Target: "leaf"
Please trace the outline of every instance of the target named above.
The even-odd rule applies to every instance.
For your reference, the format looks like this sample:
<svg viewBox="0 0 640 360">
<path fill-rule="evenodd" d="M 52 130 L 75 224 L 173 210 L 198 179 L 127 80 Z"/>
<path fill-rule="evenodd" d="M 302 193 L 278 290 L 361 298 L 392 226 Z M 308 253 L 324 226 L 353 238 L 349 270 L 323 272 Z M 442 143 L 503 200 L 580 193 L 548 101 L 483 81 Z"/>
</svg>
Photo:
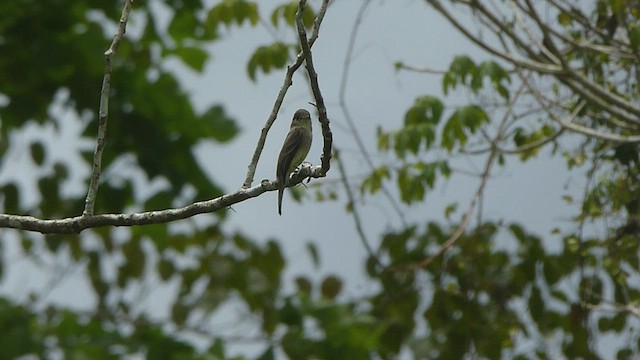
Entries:
<svg viewBox="0 0 640 360">
<path fill-rule="evenodd" d="M 0 194 L 4 204 L 4 210 L 8 212 L 17 213 L 19 205 L 19 195 L 18 187 L 13 183 L 9 183 L 1 188 Z"/>
<path fill-rule="evenodd" d="M 183 46 L 179 47 L 172 52 L 182 60 L 186 64 L 193 69 L 199 72 L 202 72 L 207 61 L 209 56 L 207 52 L 201 48 L 193 46 L 191 47 Z"/>
<path fill-rule="evenodd" d="M 176 11 L 170 24 L 168 28 L 168 33 L 176 42 L 180 44 L 184 40 L 192 37 L 195 32 L 194 30 L 199 21 L 194 13 L 188 9 L 184 9 L 181 11 Z"/>
<path fill-rule="evenodd" d="M 451 88 L 455 88 L 460 83 L 466 85 L 468 78 L 472 78 L 476 72 L 476 65 L 470 57 L 466 55 L 457 55 L 453 60 L 447 72 L 443 78 L 443 91 L 446 96 Z"/>
<path fill-rule="evenodd" d="M 295 282 L 297 287 L 298 292 L 300 292 L 304 294 L 310 294 L 312 290 L 312 285 L 311 281 L 307 278 L 302 276 L 299 276 L 295 278 Z"/>
<path fill-rule="evenodd" d="M 268 46 L 261 46 L 257 48 L 251 57 L 247 65 L 247 71 L 252 81 L 256 81 L 256 73 L 259 68 L 261 70 L 266 74 L 270 72 L 272 68 L 284 68 L 289 57 L 288 48 L 284 43 L 277 42 Z"/>
<path fill-rule="evenodd" d="M 3 299 L 0 302 L 0 326 L 2 329 L 2 335 L 0 338 L 0 349 L 3 357 L 9 359 L 20 358 L 24 355 L 28 357 L 33 355 L 33 351 L 42 344 L 37 344 L 38 335 L 34 329 L 36 322 L 34 315 L 30 313 L 27 309 L 21 306 L 12 304 Z"/>
<path fill-rule="evenodd" d="M 209 129 L 208 133 L 215 139 L 223 143 L 232 140 L 239 132 L 239 128 L 235 121 L 227 115 L 223 107 L 219 105 L 214 105 L 207 110 L 199 119 L 204 122 Z"/>
<path fill-rule="evenodd" d="M 468 139 L 468 133 L 474 134 L 482 124 L 489 122 L 489 117 L 483 109 L 475 105 L 469 105 L 458 108 L 451 116 L 445 125 L 442 131 L 442 138 L 441 143 L 447 150 L 452 151 L 457 142 L 463 148 Z"/>
<path fill-rule="evenodd" d="M 158 274 L 163 281 L 167 281 L 174 275 L 176 270 L 175 267 L 171 261 L 166 259 L 160 259 L 157 264 L 157 268 Z"/>
<path fill-rule="evenodd" d="M 213 344 L 208 348 L 207 353 L 214 356 L 216 360 L 221 359 L 226 359 L 225 354 L 224 344 L 221 339 L 217 338 L 213 341 Z"/>
<path fill-rule="evenodd" d="M 430 148 L 435 141 L 436 134 L 435 129 L 441 118 L 444 109 L 444 105 L 438 98 L 430 96 L 424 96 L 416 99 L 414 105 L 405 113 L 404 127 L 394 134 L 394 149 L 396 153 L 400 158 L 404 158 L 407 153 L 418 154 L 423 143 L 426 149 Z"/>
<path fill-rule="evenodd" d="M 452 203 L 448 205 L 447 205 L 444 212 L 445 218 L 449 220 L 452 214 L 457 210 L 458 206 L 458 204 L 456 203 Z"/>
<path fill-rule="evenodd" d="M 364 179 L 361 185 L 361 193 L 367 192 L 373 194 L 380 190 L 382 186 L 382 182 L 391 178 L 391 175 L 388 167 L 383 165 L 374 170 L 369 176 Z"/>
<path fill-rule="evenodd" d="M 405 115 L 405 120 L 404 122 L 405 126 L 414 125 L 419 125 L 425 123 L 437 125 L 441 118 L 444 108 L 444 104 L 437 98 L 433 96 L 423 96 L 416 99 L 413 106 L 409 109 Z"/>
<path fill-rule="evenodd" d="M 634 51 L 638 51 L 640 48 L 640 26 L 636 24 L 637 25 L 632 25 L 629 30 L 629 36 L 630 44 L 632 48 Z"/>
<path fill-rule="evenodd" d="M 334 299 L 340 292 L 343 286 L 342 280 L 336 276 L 330 275 L 325 278 L 322 282 L 320 288 L 322 296 L 328 299 Z"/>
<path fill-rule="evenodd" d="M 564 11 L 561 11 L 557 16 L 558 23 L 564 27 L 566 27 L 570 26 L 573 22 L 573 17 L 568 13 Z"/>
<path fill-rule="evenodd" d="M 256 360 L 274 360 L 275 358 L 275 354 L 273 346 L 269 346 Z"/>
<path fill-rule="evenodd" d="M 383 151 L 387 151 L 390 149 L 391 137 L 389 133 L 383 131 L 381 127 L 379 126 L 378 126 L 376 132 L 377 130 L 378 146 L 378 150 Z"/>
<path fill-rule="evenodd" d="M 284 20 L 285 23 L 290 26 L 294 26 L 295 22 L 295 15 L 298 9 L 299 3 L 298 1 L 291 1 L 288 3 L 282 4 L 278 6 L 272 11 L 270 19 L 272 24 L 277 27 L 280 25 L 280 19 Z M 311 6 L 308 3 L 303 14 L 303 23 L 306 29 L 310 29 L 311 28 L 316 17 L 316 15 Z"/>
<path fill-rule="evenodd" d="M 450 171 L 447 162 L 438 161 L 429 163 L 419 162 L 415 164 L 404 166 L 398 171 L 398 187 L 400 191 L 402 201 L 408 204 L 424 200 L 425 193 L 427 188 L 431 189 L 435 186 L 435 182 L 437 178 L 438 172 L 448 177 Z"/>
<path fill-rule="evenodd" d="M 209 27 L 216 28 L 220 24 L 224 24 L 227 28 L 233 24 L 241 25 L 248 21 L 253 26 L 257 25 L 259 18 L 258 7 L 255 2 L 243 0 L 223 0 L 208 11 L 206 22 Z"/>
<path fill-rule="evenodd" d="M 493 61 L 483 61 L 478 67 L 478 71 L 476 75 L 479 79 L 479 86 L 475 90 L 477 91 L 482 85 L 482 78 L 488 77 L 491 81 L 494 88 L 504 99 L 509 99 L 509 94 L 507 89 L 504 83 L 508 84 L 512 83 L 510 77 L 507 71 L 502 68 L 497 62 Z"/>
<path fill-rule="evenodd" d="M 316 246 L 313 242 L 307 242 L 306 244 L 306 248 L 308 253 L 311 258 L 313 265 L 316 269 L 320 264 L 320 260 L 318 250 Z"/>
<path fill-rule="evenodd" d="M 30 149 L 31 157 L 36 165 L 40 166 L 43 165 L 45 158 L 45 150 L 44 146 L 41 142 L 37 141 L 35 141 L 30 145 Z"/>
</svg>

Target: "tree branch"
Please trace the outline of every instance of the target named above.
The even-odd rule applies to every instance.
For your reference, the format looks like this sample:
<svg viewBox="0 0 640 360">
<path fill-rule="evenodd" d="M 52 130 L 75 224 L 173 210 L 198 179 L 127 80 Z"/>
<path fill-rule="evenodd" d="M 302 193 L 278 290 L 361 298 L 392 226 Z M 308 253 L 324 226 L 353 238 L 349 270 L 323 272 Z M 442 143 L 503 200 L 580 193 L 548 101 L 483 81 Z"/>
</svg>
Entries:
<svg viewBox="0 0 640 360">
<path fill-rule="evenodd" d="M 364 0 L 361 5 L 355 18 L 343 64 L 343 69 L 341 79 L 339 94 L 339 103 L 345 120 L 350 131 L 361 154 L 371 171 L 374 171 L 375 166 L 366 148 L 349 110 L 346 101 L 346 90 L 349 76 L 353 53 L 355 46 L 356 40 L 363 17 L 366 10 L 371 3 L 371 0 Z M 381 184 L 380 187 L 383 194 L 387 199 L 398 216 L 403 226 L 407 226 L 405 218 L 399 205 L 385 184 Z"/>
<path fill-rule="evenodd" d="M 347 180 L 347 176 L 346 171 L 342 162 L 340 159 L 338 149 L 336 149 L 336 157 L 338 160 L 337 164 L 340 175 L 341 180 L 345 189 L 346 194 L 350 204 L 352 214 L 357 232 L 364 247 L 370 257 L 380 266 L 384 268 L 381 262 L 376 253 L 371 246 L 364 232 L 361 219 L 358 210 L 353 193 L 349 184 Z"/>
<path fill-rule="evenodd" d="M 85 215 L 61 219 L 44 220 L 29 216 L 0 214 L 0 228 L 12 228 L 22 230 L 38 232 L 45 234 L 78 234 L 84 229 L 108 226 L 128 226 L 164 223 L 191 217 L 195 215 L 214 212 L 245 200 L 256 197 L 268 191 L 277 190 L 276 181 L 263 180 L 260 185 L 247 189 L 243 189 L 209 200 L 198 202 L 179 208 L 128 214 L 111 214 Z M 306 178 L 314 177 L 314 168 L 308 166 L 302 168 L 290 181 L 288 186 L 296 185 Z"/>
<path fill-rule="evenodd" d="M 534 86 L 529 83 L 528 79 L 522 79 L 530 91 L 534 98 L 545 110 L 551 119 L 557 122 L 564 128 L 589 136 L 612 142 L 621 143 L 636 143 L 640 142 L 640 135 L 621 135 L 599 131 L 580 124 L 573 121 L 586 104 L 585 100 L 580 101 L 577 107 L 573 110 L 568 118 L 564 119 L 553 111 L 549 105 L 552 101 L 550 100 Z"/>
<path fill-rule="evenodd" d="M 471 41 L 484 50 L 514 65 L 530 70 L 545 74 L 557 74 L 562 72 L 564 70 L 559 66 L 551 65 L 535 61 L 529 61 L 517 57 L 510 53 L 506 53 L 489 46 L 486 42 L 475 36 L 464 26 L 448 11 L 442 5 L 438 0 L 425 0 L 429 3 L 439 12 L 456 28 Z"/>
<path fill-rule="evenodd" d="M 324 176 L 330 170 L 330 161 L 332 154 L 332 133 L 329 125 L 330 123 L 328 118 L 325 104 L 319 87 L 317 75 L 313 63 L 310 44 L 308 41 L 302 18 L 306 4 L 306 0 L 300 0 L 299 7 L 295 17 L 300 43 L 305 61 L 305 65 L 309 77 L 311 89 L 315 98 L 322 130 L 323 140 L 323 152 L 321 156 L 321 166 L 319 176 Z M 325 7 L 329 0 L 325 0 L 323 4 Z"/>
<path fill-rule="evenodd" d="M 473 10 L 477 10 L 500 29 L 500 34 L 493 29 L 497 36 L 504 34 L 517 46 L 527 53 L 531 60 L 523 59 L 517 57 L 508 52 L 501 51 L 490 46 L 486 42 L 474 35 L 453 16 L 438 0 L 427 0 L 434 8 L 447 18 L 447 20 L 470 40 L 486 51 L 516 66 L 543 74 L 553 75 L 561 82 L 590 101 L 606 111 L 611 113 L 631 124 L 639 124 L 640 108 L 621 96 L 609 91 L 599 84 L 595 83 L 572 67 L 564 60 L 564 56 L 553 49 L 546 46 L 542 46 L 542 42 L 536 39 L 530 39 L 534 42 L 540 43 L 540 47 L 542 52 L 561 62 L 557 64 L 550 64 L 537 61 L 539 57 L 516 35 L 514 31 L 507 27 L 478 1 L 465 2 L 465 4 Z M 528 14 L 536 22 L 541 21 L 536 14 Z M 526 25 L 522 24 L 523 30 L 530 35 L 530 31 Z M 538 24 L 542 32 L 547 35 L 544 25 Z"/>
<path fill-rule="evenodd" d="M 283 84 L 277 96 L 270 114 L 262 130 L 252 157 L 242 188 L 246 189 L 252 186 L 258 162 L 265 144 L 267 135 L 271 127 L 275 121 L 278 113 L 289 87 L 293 84 L 292 79 L 293 75 L 302 64 L 305 59 L 304 53 L 301 51 L 297 56 L 295 61 L 287 67 Z M 308 43 L 309 48 L 313 46 L 318 36 L 320 27 L 328 6 L 329 0 L 324 0 L 319 11 L 314 23 L 311 36 Z"/>
<path fill-rule="evenodd" d="M 108 116 L 108 108 L 110 85 L 112 70 L 112 58 L 117 50 L 126 31 L 126 27 L 133 0 L 125 0 L 119 24 L 110 47 L 104 54 L 105 58 L 105 67 L 100 99 L 98 131 L 96 145 L 94 153 L 92 171 L 90 182 L 85 202 L 85 207 L 83 212 L 83 216 L 90 216 L 94 214 L 95 203 L 99 186 L 102 164 L 102 156 L 106 139 L 106 131 Z"/>
<path fill-rule="evenodd" d="M 457 242 L 467 228 L 476 205 L 481 199 L 494 163 L 499 151 L 499 144 L 503 137 L 506 130 L 509 119 L 513 111 L 518 99 L 522 94 L 525 88 L 524 82 L 518 89 L 507 105 L 507 108 L 498 128 L 496 134 L 491 141 L 491 150 L 487 158 L 481 177 L 480 183 L 470 203 L 467 208 L 459 225 L 453 233 L 440 247 L 435 253 L 425 258 L 421 261 L 410 268 L 414 271 L 418 270 L 427 266 L 444 253 Z"/>
</svg>

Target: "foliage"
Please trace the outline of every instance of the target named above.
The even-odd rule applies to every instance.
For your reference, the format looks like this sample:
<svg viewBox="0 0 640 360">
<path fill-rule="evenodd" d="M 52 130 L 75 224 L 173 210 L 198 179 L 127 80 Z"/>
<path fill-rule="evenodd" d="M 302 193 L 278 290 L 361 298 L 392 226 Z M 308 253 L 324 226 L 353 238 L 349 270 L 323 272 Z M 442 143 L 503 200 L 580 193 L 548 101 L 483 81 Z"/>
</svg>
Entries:
<svg viewBox="0 0 640 360">
<path fill-rule="evenodd" d="M 166 224 L 124 229 L 98 228 L 79 236 L 55 235 L 40 237 L 23 232 L 1 233 L 0 240 L 18 236 L 23 251 L 32 260 L 55 257 L 81 269 L 95 300 L 90 309 L 69 308 L 58 304 L 40 305 L 47 292 L 33 294 L 31 300 L 18 305 L 7 293 L 0 300 L 0 357 L 125 358 L 132 356 L 174 359 L 275 359 L 284 355 L 292 359 L 394 359 L 404 350 L 419 359 L 500 358 L 599 358 L 598 341 L 606 336 L 626 339 L 616 346 L 617 358 L 630 359 L 640 355 L 637 337 L 640 291 L 637 280 L 640 267 L 640 147 L 627 137 L 638 134 L 640 8 L 629 0 L 598 0 L 593 8 L 579 8 L 562 1 L 515 1 L 497 15 L 477 1 L 455 2 L 458 10 L 469 12 L 485 32 L 492 32 L 504 47 L 490 52 L 495 58 L 479 62 L 466 55 L 456 56 L 442 78 L 442 97 L 430 93 L 416 98 L 396 129 L 377 129 L 378 150 L 393 159 L 392 165 L 378 163 L 360 183 L 360 196 L 376 196 L 391 185 L 407 209 L 425 202 L 431 190 L 454 175 L 454 155 L 483 156 L 490 165 L 505 166 L 512 157 L 528 162 L 546 146 L 566 160 L 567 168 L 586 172 L 584 199 L 564 198 L 580 205 L 571 229 L 559 230 L 545 239 L 508 219 L 484 219 L 468 227 L 464 221 L 441 223 L 426 220 L 386 231 L 365 262 L 365 271 L 374 286 L 370 293 L 347 298 L 341 277 L 329 274 L 317 282 L 299 275 L 293 291 L 286 290 L 281 277 L 288 264 L 277 239 L 261 241 L 224 230 L 225 212 L 216 213 L 203 225 L 192 224 L 180 231 Z M 136 2 L 129 25 L 132 35 L 122 42 L 114 61 L 108 140 L 104 161 L 107 172 L 124 162 L 146 179 L 164 184 L 160 188 L 142 191 L 131 176 L 109 177 L 100 188 L 97 213 L 170 208 L 175 204 L 213 198 L 224 192 L 192 156 L 196 145 L 204 141 L 231 142 L 240 129 L 221 103 L 198 114 L 175 74 L 162 67 L 166 59 L 175 58 L 192 71 L 203 72 L 211 55 L 203 48 L 238 27 L 258 27 L 263 4 L 248 0 L 162 1 L 171 17 L 163 29 L 153 8 Z M 16 145 L 15 133 L 53 124 L 58 132 L 72 120 L 50 109 L 58 102 L 84 127 L 83 140 L 94 139 L 97 122 L 96 106 L 104 69 L 102 54 L 110 40 L 121 5 L 108 1 L 18 0 L 0 2 L 0 54 L 0 75 L 1 159 Z M 44 170 L 34 179 L 41 196 L 36 209 L 25 205 L 25 188 L 14 178 L 0 184 L 3 211 L 52 218 L 81 214 L 84 193 L 63 191 L 76 171 L 52 156 L 52 148 L 37 139 L 27 146 L 34 166 Z M 225 333 L 207 326 L 207 320 L 227 311 L 228 304 L 237 304 L 260 325 L 247 334 L 259 348 L 258 354 L 234 354 Z M 284 68 L 299 45 L 281 40 L 257 47 L 247 60 L 247 76 L 257 82 L 257 74 Z M 130 296 L 151 280 L 178 287 L 166 318 L 150 317 L 144 310 L 144 297 Z M 297 1 L 285 1 L 268 14 L 273 27 L 293 28 Z M 470 103 L 448 106 L 447 98 L 456 92 L 466 93 Z M 430 0 L 431 7 L 454 23 L 442 1 Z M 527 38 L 520 21 L 537 28 L 540 39 Z M 465 204 L 452 204 L 443 211 L 451 220 Z M 450 250 L 421 265 L 458 234 Z M 91 149 L 82 149 L 82 168 L 91 167 Z M 604 235 L 587 231 L 588 224 L 605 223 Z M 304 24 L 309 28 L 316 17 L 313 8 L 304 12 Z M 312 244 L 308 250 L 316 267 L 322 261 Z M 196 346 L 193 337 L 205 337 L 206 346 Z M 578 132 L 579 141 L 564 136 L 570 131 Z M 540 8 L 548 11 L 544 21 L 538 16 Z M 489 181 L 489 165 L 480 182 Z M 545 244 L 560 243 L 553 252 Z M 529 111 L 515 112 L 518 104 Z"/>
</svg>

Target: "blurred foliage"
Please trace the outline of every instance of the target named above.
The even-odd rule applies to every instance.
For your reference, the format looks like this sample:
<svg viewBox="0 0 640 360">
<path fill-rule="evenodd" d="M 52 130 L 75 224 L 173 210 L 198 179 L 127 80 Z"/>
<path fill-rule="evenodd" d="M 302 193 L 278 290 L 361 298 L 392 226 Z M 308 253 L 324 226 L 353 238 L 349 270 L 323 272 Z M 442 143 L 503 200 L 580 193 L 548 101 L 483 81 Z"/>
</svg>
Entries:
<svg viewBox="0 0 640 360">
<path fill-rule="evenodd" d="M 417 97 L 395 130 L 377 129 L 378 151 L 392 159 L 393 166 L 380 164 L 359 183 L 362 196 L 373 196 L 391 184 L 407 208 L 424 202 L 430 191 L 453 174 L 452 155 L 483 155 L 496 150 L 498 164 L 505 166 L 511 156 L 525 162 L 535 157 L 545 145 L 567 160 L 567 167 L 587 174 L 584 200 L 566 196 L 565 201 L 579 205 L 574 231 L 555 231 L 547 241 L 511 221 L 480 221 L 467 229 L 449 251 L 424 268 L 415 268 L 450 238 L 460 224 L 424 221 L 382 233 L 376 253 L 365 260 L 364 269 L 372 284 L 364 295 L 354 296 L 339 275 L 328 274 L 318 280 L 299 275 L 289 291 L 281 279 L 287 263 L 277 239 L 259 240 L 224 230 L 224 212 L 216 213 L 205 226 L 182 221 L 188 226 L 179 231 L 166 224 L 124 229 L 99 228 L 84 232 L 82 236 L 17 234 L 26 257 L 46 269 L 46 258 L 60 258 L 68 267 L 79 268 L 93 295 L 88 308 L 69 307 L 64 304 L 41 304 L 49 292 L 32 293 L 29 301 L 18 303 L 7 293 L 0 300 L 0 359 L 30 355 L 36 358 L 97 359 L 140 357 L 154 359 L 358 359 L 396 359 L 401 352 L 416 359 L 505 358 L 514 359 L 599 358 L 598 342 L 607 335 L 618 339 L 616 358 L 629 359 L 640 357 L 639 327 L 640 149 L 637 144 L 611 142 L 586 135 L 561 147 L 563 132 L 542 108 L 509 120 L 499 141 L 491 145 L 491 137 L 517 93 L 518 72 L 503 61 L 477 61 L 464 54 L 454 58 L 442 78 L 444 99 L 432 94 Z M 203 141 L 230 142 L 240 129 L 220 103 L 198 115 L 176 76 L 162 66 L 165 60 L 176 57 L 188 70 L 203 72 L 211 55 L 203 48 L 237 27 L 271 26 L 293 30 L 297 1 L 282 1 L 267 15 L 261 2 L 241 0 L 196 0 L 162 1 L 169 20 L 163 29 L 153 8 L 135 1 L 127 35 L 114 59 L 107 146 L 104 159 L 107 174 L 100 190 L 96 213 L 168 208 L 184 202 L 213 198 L 223 193 L 192 156 L 194 147 Z M 85 141 L 95 138 L 104 50 L 109 46 L 122 5 L 120 1 L 16 0 L 0 2 L 0 54 L 0 75 L 1 106 L 0 159 L 12 148 L 23 146 L 39 173 L 34 181 L 41 196 L 36 209 L 24 206 L 25 187 L 10 178 L 0 185 L 3 212 L 54 218 L 81 214 L 84 194 L 63 190 L 77 170 L 56 158 L 41 139 L 21 145 L 13 135 L 37 125 L 53 125 L 57 132 L 71 120 L 50 109 L 61 100 L 64 109 L 79 115 Z M 598 50 L 610 46 L 637 57 L 640 34 L 638 5 L 622 0 L 598 0 L 590 14 L 572 6 L 550 18 L 549 23 L 569 38 L 589 40 L 603 47 L 570 49 L 565 56 L 590 80 L 635 103 L 639 96 L 637 58 L 602 53 Z M 266 73 L 285 67 L 299 46 L 282 40 L 257 47 L 247 60 L 247 76 L 256 82 L 258 70 Z M 578 116 L 582 124 L 625 135 L 639 132 L 637 126 L 616 127 L 612 113 L 600 104 L 588 102 Z M 123 164 L 150 180 L 163 180 L 166 186 L 143 193 L 130 177 L 109 176 L 109 167 Z M 547 75 L 545 92 L 561 99 L 568 94 L 559 90 L 566 78 Z M 147 306 L 150 297 L 167 297 L 168 313 L 151 317 Z M 604 236 L 585 235 L 584 225 L 605 222 Z M 456 92 L 466 93 L 469 103 L 446 106 L 446 97 Z M 311 263 L 317 268 L 323 261 L 312 242 L 307 247 Z M 234 341 L 251 342 L 257 351 L 238 354 Z M 447 219 L 455 219 L 461 203 L 442 209 Z M 305 26 L 311 28 L 316 14 L 310 5 L 304 15 Z M 149 286 L 175 288 L 176 297 L 149 290 Z M 328 195 L 318 191 L 317 201 L 339 198 L 333 189 Z M 87 148 L 80 159 L 88 170 L 92 153 Z M 5 255 L 0 263 L 0 276 L 11 265 Z M 224 326 L 210 326 L 220 314 L 228 321 Z M 542 54 L 528 54 L 533 60 L 544 61 Z M 481 7 L 481 2 L 464 2 L 469 6 Z M 544 244 L 558 243 L 553 252 Z M 11 172 L 3 162 L 1 172 Z"/>
</svg>

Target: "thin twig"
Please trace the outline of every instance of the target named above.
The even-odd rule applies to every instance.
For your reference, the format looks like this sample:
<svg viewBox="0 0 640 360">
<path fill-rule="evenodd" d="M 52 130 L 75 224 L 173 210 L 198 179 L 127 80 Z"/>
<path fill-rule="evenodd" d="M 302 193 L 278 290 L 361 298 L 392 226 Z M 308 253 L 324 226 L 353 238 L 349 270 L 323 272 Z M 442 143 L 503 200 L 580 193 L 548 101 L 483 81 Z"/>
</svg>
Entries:
<svg viewBox="0 0 640 360">
<path fill-rule="evenodd" d="M 341 179 L 350 204 L 351 204 L 351 210 L 358 235 L 369 256 L 375 260 L 378 265 L 384 268 L 381 263 L 376 253 L 371 246 L 365 234 L 363 229 L 362 224 L 358 210 L 353 193 L 347 179 L 348 179 L 345 168 L 340 158 L 340 153 L 337 148 L 335 151 L 336 158 L 338 159 L 337 164 Z"/>
<path fill-rule="evenodd" d="M 372 172 L 376 167 L 367 151 L 363 141 L 350 113 L 346 103 L 346 90 L 351 63 L 359 28 L 362 22 L 364 14 L 367 8 L 371 4 L 371 0 L 363 1 L 355 19 L 344 60 L 339 93 L 339 104 L 347 124 L 359 150 Z M 403 226 L 407 226 L 405 218 L 400 207 L 391 193 L 385 185 L 381 183 L 381 190 L 402 222 Z"/>
<path fill-rule="evenodd" d="M 85 207 L 83 212 L 83 216 L 90 216 L 94 214 L 95 203 L 99 186 L 102 164 L 102 156 L 106 139 L 106 132 L 108 116 L 108 110 L 109 94 L 112 71 L 112 58 L 117 50 L 126 31 L 126 27 L 133 0 L 126 0 L 122 12 L 119 24 L 110 47 L 104 54 L 105 58 L 105 67 L 100 99 L 99 112 L 99 119 L 97 139 L 94 153 L 92 171 L 90 183 L 85 201 Z"/>
<path fill-rule="evenodd" d="M 267 135 L 276 118 L 289 87 L 293 84 L 292 79 L 293 75 L 302 64 L 304 60 L 304 55 L 302 51 L 298 53 L 295 61 L 287 67 L 283 84 L 277 96 L 270 114 L 262 130 L 252 157 L 242 188 L 246 189 L 251 187 L 254 179 L 256 168 L 266 141 Z M 308 46 L 312 47 L 318 37 L 319 29 L 327 9 L 329 0 L 324 0 L 313 25 L 311 37 L 309 39 Z"/>
<path fill-rule="evenodd" d="M 539 148 L 543 147 L 545 145 L 554 141 L 558 138 L 564 133 L 565 129 L 563 126 L 559 130 L 550 136 L 542 138 L 528 144 L 523 145 L 515 148 L 505 148 L 499 147 L 499 152 L 505 154 L 511 155 L 515 154 L 519 154 Z M 476 155 L 488 153 L 492 150 L 491 147 L 484 148 L 464 151 L 465 154 L 472 155 Z"/>
<path fill-rule="evenodd" d="M 624 305 L 615 305 L 603 303 L 595 305 L 591 304 L 585 303 L 583 306 L 593 311 L 607 312 L 622 313 L 620 312 L 628 313 L 640 319 L 640 307 L 637 307 L 630 304 Z"/>
<path fill-rule="evenodd" d="M 500 132 L 494 139 L 492 149 L 488 157 L 481 177 L 481 181 L 469 205 L 466 210 L 460 223 L 454 232 L 444 244 L 433 254 L 427 257 L 417 264 L 413 266 L 413 270 L 418 270 L 427 266 L 446 251 L 457 241 L 467 228 L 477 202 L 482 196 L 492 168 L 495 159 L 498 153 L 497 144 L 501 137 Z"/>
<path fill-rule="evenodd" d="M 440 247 L 435 253 L 427 257 L 411 268 L 415 271 L 427 266 L 437 258 L 446 252 L 459 239 L 466 229 L 470 221 L 472 215 L 477 203 L 481 200 L 495 160 L 500 151 L 498 145 L 507 129 L 507 124 L 510 116 L 514 110 L 515 104 L 527 86 L 523 83 L 517 90 L 507 105 L 507 109 L 501 121 L 495 136 L 491 141 L 491 150 L 486 161 L 481 177 L 481 181 L 470 203 L 467 208 L 459 225 L 453 233 Z"/>
<path fill-rule="evenodd" d="M 400 62 L 399 62 L 395 64 L 396 71 L 397 70 L 403 70 L 420 73 L 431 74 L 440 75 L 444 75 L 448 73 L 448 70 L 435 69 L 429 68 L 418 67 Z"/>
</svg>

